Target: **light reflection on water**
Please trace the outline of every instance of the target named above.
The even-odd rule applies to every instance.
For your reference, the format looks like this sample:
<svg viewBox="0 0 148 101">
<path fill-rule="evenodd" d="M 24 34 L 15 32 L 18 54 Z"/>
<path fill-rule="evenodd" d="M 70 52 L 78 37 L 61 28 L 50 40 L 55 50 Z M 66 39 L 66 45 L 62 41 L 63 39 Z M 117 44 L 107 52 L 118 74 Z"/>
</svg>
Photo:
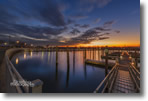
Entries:
<svg viewBox="0 0 148 101">
<path fill-rule="evenodd" d="M 84 64 L 84 52 L 82 51 L 72 51 L 68 52 L 58 52 L 57 55 L 58 53 L 57 64 L 56 61 L 56 52 L 29 52 L 19 53 L 15 55 L 12 59 L 13 64 L 22 76 L 24 79 L 33 81 L 31 80 L 39 79 L 43 81 L 44 83 L 43 88 L 43 92 L 81 92 L 85 93 L 89 92 L 93 92 L 95 89 L 104 78 L 104 68 L 101 68 Z M 94 51 L 96 52 L 91 51 L 87 50 L 89 51 L 86 51 L 86 59 L 102 60 L 101 59 L 101 55 L 105 53 L 101 51 Z M 68 57 L 69 55 L 69 59 Z"/>
</svg>

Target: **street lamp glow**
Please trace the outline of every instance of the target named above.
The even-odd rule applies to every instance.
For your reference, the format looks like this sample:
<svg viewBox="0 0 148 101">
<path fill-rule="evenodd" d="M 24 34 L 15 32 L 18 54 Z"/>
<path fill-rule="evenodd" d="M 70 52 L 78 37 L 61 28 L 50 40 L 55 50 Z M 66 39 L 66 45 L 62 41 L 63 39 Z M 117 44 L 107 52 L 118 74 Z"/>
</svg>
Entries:
<svg viewBox="0 0 148 101">
<path fill-rule="evenodd" d="M 7 45 L 6 41 L 4 44 L 5 45 Z"/>
<path fill-rule="evenodd" d="M 19 41 L 16 41 L 17 44 L 19 44 Z"/>
</svg>

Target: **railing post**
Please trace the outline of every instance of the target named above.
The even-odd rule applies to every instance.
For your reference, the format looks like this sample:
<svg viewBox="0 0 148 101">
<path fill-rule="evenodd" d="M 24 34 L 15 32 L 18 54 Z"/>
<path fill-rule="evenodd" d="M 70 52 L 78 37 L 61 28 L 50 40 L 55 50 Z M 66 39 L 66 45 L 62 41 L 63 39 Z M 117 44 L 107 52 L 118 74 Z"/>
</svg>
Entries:
<svg viewBox="0 0 148 101">
<path fill-rule="evenodd" d="M 137 69 L 137 53 L 135 49 L 135 66 Z"/>
<path fill-rule="evenodd" d="M 108 49 L 106 45 L 105 53 L 106 57 L 105 55 L 105 66 L 106 64 L 105 69 L 105 76 L 109 75 L 108 74 Z M 109 91 L 109 78 L 107 78 L 106 85 L 107 83 L 107 87 L 106 90 L 108 94 Z"/>
<path fill-rule="evenodd" d="M 118 65 L 119 61 L 119 57 L 116 58 L 116 62 Z"/>
<path fill-rule="evenodd" d="M 31 82 L 35 85 L 33 87 L 29 87 L 29 93 L 42 93 L 42 89 L 43 83 L 41 80 L 38 79 Z"/>
</svg>

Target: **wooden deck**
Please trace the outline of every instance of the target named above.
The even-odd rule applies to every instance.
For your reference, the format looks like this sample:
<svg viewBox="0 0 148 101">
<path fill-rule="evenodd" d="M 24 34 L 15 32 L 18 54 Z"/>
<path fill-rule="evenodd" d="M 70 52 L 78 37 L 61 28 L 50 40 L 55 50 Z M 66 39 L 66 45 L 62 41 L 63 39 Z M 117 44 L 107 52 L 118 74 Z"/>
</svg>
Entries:
<svg viewBox="0 0 148 101">
<path fill-rule="evenodd" d="M 118 67 L 119 69 L 118 70 L 118 74 L 113 87 L 112 92 L 113 93 L 132 93 L 136 92 L 135 89 L 135 87 L 134 82 L 133 82 L 128 69 L 130 65 L 129 62 L 129 58 L 126 54 L 124 55 L 123 55 L 122 59 L 121 59 Z"/>
<path fill-rule="evenodd" d="M 118 73 L 117 77 L 113 86 L 112 93 L 135 93 L 136 92 L 134 83 L 130 75 L 128 67 L 129 69 L 130 65 L 129 63 L 130 63 L 129 57 L 125 52 L 122 56 L 122 57 L 118 66 Z"/>
<path fill-rule="evenodd" d="M 130 62 L 129 56 L 127 52 L 125 52 L 120 56 L 122 57 L 117 65 L 113 67 L 109 74 L 108 74 L 96 89 L 94 92 L 96 93 L 100 92 L 105 93 L 109 92 L 107 93 L 136 93 L 140 92 L 140 73 L 136 68 L 131 65 L 131 60 Z M 100 90 L 103 85 L 104 83 L 104 87 L 102 91 L 100 91 Z M 115 79 L 115 80 L 112 79 L 116 78 Z"/>
<path fill-rule="evenodd" d="M 105 61 L 101 61 L 95 60 L 86 59 L 85 62 L 87 64 L 94 65 L 102 67 L 105 67 Z M 108 64 L 108 68 L 111 69 L 115 64 L 116 63 L 110 62 Z"/>
</svg>

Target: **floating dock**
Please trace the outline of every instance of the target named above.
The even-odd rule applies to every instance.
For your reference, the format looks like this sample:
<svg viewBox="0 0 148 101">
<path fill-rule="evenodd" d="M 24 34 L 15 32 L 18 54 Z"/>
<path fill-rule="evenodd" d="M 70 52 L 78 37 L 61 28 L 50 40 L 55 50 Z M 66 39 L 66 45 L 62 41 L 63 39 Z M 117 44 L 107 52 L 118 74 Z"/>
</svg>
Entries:
<svg viewBox="0 0 148 101">
<path fill-rule="evenodd" d="M 105 61 L 101 61 L 95 60 L 86 59 L 85 62 L 87 64 L 94 65 L 102 67 L 105 67 Z M 116 63 L 110 62 L 108 64 L 109 69 L 111 69 L 115 64 Z"/>
</svg>

